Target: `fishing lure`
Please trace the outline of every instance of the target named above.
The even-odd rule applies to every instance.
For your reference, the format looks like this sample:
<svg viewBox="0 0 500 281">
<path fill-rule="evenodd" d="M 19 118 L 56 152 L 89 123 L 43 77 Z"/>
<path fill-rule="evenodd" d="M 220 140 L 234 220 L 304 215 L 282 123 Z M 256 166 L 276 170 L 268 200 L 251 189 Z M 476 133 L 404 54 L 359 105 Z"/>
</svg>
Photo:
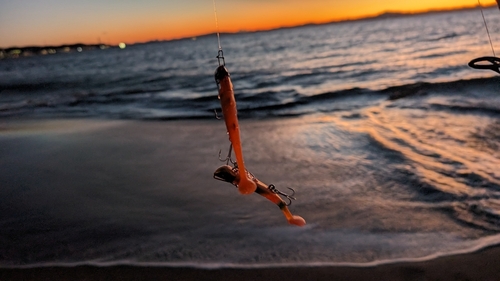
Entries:
<svg viewBox="0 0 500 281">
<path fill-rule="evenodd" d="M 295 200 L 294 193 L 289 195 L 276 189 L 274 185 L 267 186 L 256 178 L 245 168 L 237 112 L 236 100 L 235 100 L 232 82 L 228 71 L 225 66 L 225 61 L 220 41 L 220 35 L 217 30 L 217 35 L 219 48 L 217 57 L 219 66 L 215 69 L 215 79 L 218 90 L 218 97 L 220 101 L 227 132 L 231 143 L 229 153 L 226 159 L 220 159 L 220 151 L 219 156 L 220 161 L 226 161 L 226 165 L 219 167 L 214 173 L 214 178 L 220 180 L 230 183 L 237 187 L 240 193 L 245 194 L 258 193 L 277 205 L 281 209 L 289 223 L 295 225 L 302 226 L 306 224 L 305 220 L 299 216 L 292 215 L 288 208 L 291 203 L 291 200 Z M 233 148 L 235 150 L 236 162 L 231 159 L 231 154 Z M 217 22 L 216 5 L 214 0 L 214 12 L 216 24 L 218 30 Z M 288 200 L 287 204 L 280 196 L 285 196 Z M 228 166 L 229 162 L 233 163 L 234 167 Z"/>
<path fill-rule="evenodd" d="M 223 56 L 222 49 L 220 49 L 217 57 L 219 61 L 219 65 L 215 72 L 215 78 L 218 88 L 218 98 L 220 99 L 223 115 L 230 141 L 235 152 L 236 160 L 240 169 L 239 170 L 239 178 L 237 186 L 240 193 L 245 194 L 252 194 L 257 188 L 256 183 L 249 178 L 246 172 L 243 156 L 237 113 L 236 101 L 234 96 L 233 87 L 228 70 L 226 69 Z M 224 62 L 221 64 L 221 60 Z"/>
<path fill-rule="evenodd" d="M 292 214 L 288 208 L 292 201 L 290 200 L 295 200 L 294 193 L 293 189 L 289 188 L 292 190 L 293 194 L 289 195 L 278 190 L 272 184 L 268 186 L 261 181 L 256 178 L 249 172 L 245 170 L 245 178 L 250 177 L 257 186 L 255 192 L 260 195 L 266 198 L 278 206 L 285 216 L 288 222 L 291 224 L 299 226 L 303 226 L 307 223 L 302 217 Z M 240 175 L 242 170 L 236 166 L 232 167 L 228 165 L 223 165 L 217 169 L 214 173 L 214 178 L 223 181 L 230 183 L 238 187 L 241 179 Z M 286 202 L 279 196 L 281 195 L 287 198 L 288 202 Z"/>
</svg>

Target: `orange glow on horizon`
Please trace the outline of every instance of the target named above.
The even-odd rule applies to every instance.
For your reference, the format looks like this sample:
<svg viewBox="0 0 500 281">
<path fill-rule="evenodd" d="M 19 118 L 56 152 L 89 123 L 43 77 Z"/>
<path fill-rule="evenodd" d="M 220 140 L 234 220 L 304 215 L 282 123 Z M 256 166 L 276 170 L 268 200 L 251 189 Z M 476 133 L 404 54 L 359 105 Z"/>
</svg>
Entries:
<svg viewBox="0 0 500 281">
<path fill-rule="evenodd" d="M 291 2 L 288 8 L 281 8 L 282 12 L 276 13 L 277 7 L 270 3 L 267 8 L 262 5 L 258 7 L 249 6 L 245 8 L 246 13 L 242 14 L 225 13 L 219 17 L 219 26 L 223 32 L 255 31 L 309 24 L 318 24 L 346 20 L 352 20 L 376 16 L 388 12 L 413 13 L 423 13 L 438 10 L 451 10 L 476 7 L 478 2 L 466 0 L 459 1 L 453 0 L 446 0 L 437 2 L 434 0 L 423 0 L 416 2 L 407 2 L 403 1 L 395 3 L 389 8 L 382 10 L 379 4 L 366 4 L 367 1 L 360 1 L 353 3 L 325 3 L 325 1 L 306 2 L 289 1 Z M 480 2 L 482 6 L 489 6 L 496 5 L 495 0 L 484 0 Z"/>
<path fill-rule="evenodd" d="M 11 2 L 13 12 L 9 23 L 4 16 L 1 22 L 0 37 L 5 45 L 0 47 L 54 45 L 81 43 L 90 44 L 102 43 L 115 45 L 122 41 L 129 44 L 159 40 L 168 40 L 193 37 L 217 32 L 216 31 L 212 1 L 174 2 L 162 2 L 147 0 L 138 5 L 131 2 L 116 4 L 88 4 L 66 0 L 67 10 L 52 15 L 53 10 L 48 10 L 44 13 L 40 12 L 40 18 L 34 18 L 32 22 L 24 7 L 16 2 Z M 217 0 L 217 13 L 219 32 L 255 31 L 302 25 L 311 23 L 318 24 L 336 21 L 357 19 L 365 17 L 372 17 L 388 11 L 393 12 L 415 13 L 433 10 L 449 10 L 477 6 L 477 0 L 433 0 L 376 2 L 372 0 L 352 0 L 338 1 L 316 0 L 305 1 L 299 0 L 247 1 Z M 495 0 L 481 0 L 481 6 L 497 5 Z M 86 9 L 89 13 L 79 12 Z"/>
<path fill-rule="evenodd" d="M 218 8 L 218 21 L 219 31 L 232 33 L 244 31 L 249 32 L 274 29 L 284 27 L 290 27 L 308 24 L 319 24 L 338 21 L 359 19 L 363 18 L 376 16 L 388 12 L 415 13 L 422 13 L 439 10 L 451 10 L 476 7 L 478 2 L 466 0 L 446 0 L 437 2 L 434 0 L 424 0 L 417 2 L 398 2 L 393 4 L 390 9 L 381 9 L 379 4 L 364 4 L 360 0 L 358 4 L 342 3 L 328 3 L 325 1 L 315 1 L 309 2 L 292 0 L 284 4 L 280 1 L 265 4 L 263 3 L 258 6 L 252 5 L 247 2 L 245 7 L 242 3 L 238 6 L 246 12 L 242 13 L 235 13 L 230 11 L 237 8 L 235 4 L 228 3 L 228 6 L 223 9 Z M 206 34 L 215 32 L 215 23 L 213 23 L 211 29 L 210 25 L 202 31 L 194 32 L 195 24 L 183 30 L 177 30 L 180 32 L 175 36 L 166 36 L 167 39 L 173 39 Z M 495 0 L 481 0 L 481 6 L 491 6 L 496 5 Z M 215 21 L 212 19 L 209 23 Z"/>
</svg>

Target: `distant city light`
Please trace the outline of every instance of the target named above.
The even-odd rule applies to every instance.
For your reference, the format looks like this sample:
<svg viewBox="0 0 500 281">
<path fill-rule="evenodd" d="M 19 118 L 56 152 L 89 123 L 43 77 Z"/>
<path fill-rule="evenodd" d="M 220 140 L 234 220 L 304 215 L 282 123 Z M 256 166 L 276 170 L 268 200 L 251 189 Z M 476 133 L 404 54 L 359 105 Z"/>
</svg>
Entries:
<svg viewBox="0 0 500 281">
<path fill-rule="evenodd" d="M 119 43 L 118 45 L 120 49 L 122 49 L 126 48 L 126 44 L 122 42 L 123 43 Z"/>
<path fill-rule="evenodd" d="M 83 49 L 81 47 L 77 47 L 77 51 L 80 52 L 82 52 Z"/>
</svg>

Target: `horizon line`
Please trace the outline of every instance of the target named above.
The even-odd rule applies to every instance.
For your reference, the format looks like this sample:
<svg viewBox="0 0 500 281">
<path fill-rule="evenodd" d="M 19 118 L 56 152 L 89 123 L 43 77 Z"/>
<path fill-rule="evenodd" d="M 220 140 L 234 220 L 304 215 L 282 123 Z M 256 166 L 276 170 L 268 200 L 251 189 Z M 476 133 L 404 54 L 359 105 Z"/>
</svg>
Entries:
<svg viewBox="0 0 500 281">
<path fill-rule="evenodd" d="M 471 10 L 479 8 L 488 9 L 496 7 L 496 4 L 486 5 L 485 6 L 477 4 L 476 5 L 466 6 L 455 8 L 449 8 L 413 11 L 408 11 L 386 10 L 378 13 L 356 17 L 332 20 L 323 22 L 312 22 L 294 25 L 276 27 L 267 29 L 249 30 L 250 31 L 243 30 L 232 32 L 219 32 L 221 34 L 231 34 L 250 33 L 267 32 L 276 30 L 318 25 L 323 25 L 348 22 L 370 20 L 374 20 L 388 16 L 386 18 L 404 16 L 411 16 L 436 13 L 442 13 L 465 10 Z M 77 42 L 75 43 L 67 43 L 55 45 L 25 45 L 21 47 L 20 46 L 0 47 L 0 50 L 35 48 L 57 48 L 76 45 L 93 46 L 100 45 L 113 46 L 118 45 L 118 43 L 114 44 L 104 43 L 85 43 Z M 130 46 L 158 42 L 165 42 L 185 40 L 190 40 L 194 38 L 210 36 L 218 32 L 210 32 L 197 35 L 173 38 L 160 40 L 156 39 L 145 41 L 139 41 L 131 43 L 125 43 Z"/>
</svg>

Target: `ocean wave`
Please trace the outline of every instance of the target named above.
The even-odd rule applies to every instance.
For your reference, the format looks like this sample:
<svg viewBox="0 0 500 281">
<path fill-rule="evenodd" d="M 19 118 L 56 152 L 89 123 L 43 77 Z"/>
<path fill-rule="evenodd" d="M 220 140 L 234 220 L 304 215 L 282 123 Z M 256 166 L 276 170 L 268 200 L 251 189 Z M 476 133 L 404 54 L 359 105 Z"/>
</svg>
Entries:
<svg viewBox="0 0 500 281">
<path fill-rule="evenodd" d="M 184 88 L 192 88 L 189 84 L 194 79 L 180 79 L 181 86 L 174 86 L 157 77 L 152 79 L 153 83 L 147 83 L 141 77 L 140 82 L 133 81 L 126 85 L 104 88 L 90 85 L 85 88 L 81 82 L 41 82 L 18 84 L 5 84 L 0 86 L 3 101 L 1 108 L 2 116 L 37 115 L 42 108 L 44 116 L 54 115 L 71 117 L 71 107 L 93 107 L 105 105 L 108 107 L 98 109 L 102 117 L 117 116 L 116 113 L 138 107 L 146 116 L 136 113 L 133 118 L 149 119 L 148 110 L 166 109 L 159 117 L 163 120 L 167 120 L 171 117 L 180 118 L 176 112 L 173 117 L 167 109 L 176 108 L 176 111 L 184 111 L 183 117 L 187 119 L 204 117 L 213 118 L 213 110 L 219 108 L 217 95 L 210 81 L 209 86 L 198 87 L 199 93 L 185 93 Z M 435 94 L 440 95 L 453 95 L 460 101 L 463 94 L 474 92 L 478 95 L 492 95 L 500 91 L 499 79 L 496 77 L 435 83 L 425 82 L 390 87 L 376 91 L 364 88 L 353 88 L 307 95 L 290 88 L 276 89 L 271 87 L 259 92 L 254 92 L 253 88 L 239 90 L 236 97 L 241 118 L 260 117 L 271 117 L 309 114 L 319 111 L 324 112 L 353 109 L 373 104 L 359 99 L 363 96 L 377 99 L 382 98 L 392 101 Z M 500 102 L 496 104 L 482 102 L 470 103 L 464 97 L 464 101 L 452 103 L 432 102 L 426 105 L 427 109 L 471 112 L 500 115 Z M 353 103 L 343 108 L 338 108 L 338 99 L 351 99 Z M 301 79 L 313 74 L 304 74 L 295 79 Z M 408 105 L 397 105 L 403 107 Z"/>
<path fill-rule="evenodd" d="M 459 222 L 467 224 L 468 226 L 488 231 L 492 233 L 498 233 L 500 230 L 500 195 L 499 198 L 488 198 L 480 200 L 469 200 L 455 203 L 451 208 L 453 215 Z"/>
<path fill-rule="evenodd" d="M 114 267 L 118 266 L 143 267 L 191 268 L 200 269 L 243 269 L 286 268 L 296 267 L 300 268 L 317 267 L 341 267 L 364 268 L 403 263 L 409 264 L 428 261 L 450 256 L 462 255 L 476 253 L 492 247 L 496 247 L 500 246 L 500 234 L 494 234 L 478 239 L 471 243 L 464 243 L 468 245 L 458 250 L 446 251 L 438 252 L 420 257 L 385 259 L 359 263 L 353 262 L 304 261 L 290 262 L 243 263 L 231 262 L 192 262 L 188 261 L 182 262 L 144 262 L 131 260 L 129 259 L 125 260 L 103 261 L 95 260 L 76 262 L 49 262 L 35 263 L 23 265 L 16 265 L 0 264 L 0 268 L 11 269 L 28 269 L 39 268 L 62 267 L 68 268 L 83 267 Z"/>
<path fill-rule="evenodd" d="M 498 78 L 490 79 L 463 80 L 444 83 L 425 83 L 393 87 L 383 90 L 388 96 L 389 103 L 383 103 L 363 112 L 364 118 L 370 125 L 368 132 L 372 139 L 385 149 L 396 152 L 405 160 L 405 183 L 411 185 L 418 193 L 417 200 L 435 204 L 447 202 L 447 205 L 438 207 L 458 223 L 489 232 L 496 232 L 500 230 L 500 203 L 500 189 L 499 156 L 495 149 L 500 146 L 500 139 L 497 135 L 500 101 L 496 91 Z"/>
<path fill-rule="evenodd" d="M 435 41 L 439 41 L 447 39 L 451 39 L 461 35 L 455 32 L 450 32 L 450 33 L 433 37 L 426 39 L 426 41 L 431 42 Z"/>
</svg>

